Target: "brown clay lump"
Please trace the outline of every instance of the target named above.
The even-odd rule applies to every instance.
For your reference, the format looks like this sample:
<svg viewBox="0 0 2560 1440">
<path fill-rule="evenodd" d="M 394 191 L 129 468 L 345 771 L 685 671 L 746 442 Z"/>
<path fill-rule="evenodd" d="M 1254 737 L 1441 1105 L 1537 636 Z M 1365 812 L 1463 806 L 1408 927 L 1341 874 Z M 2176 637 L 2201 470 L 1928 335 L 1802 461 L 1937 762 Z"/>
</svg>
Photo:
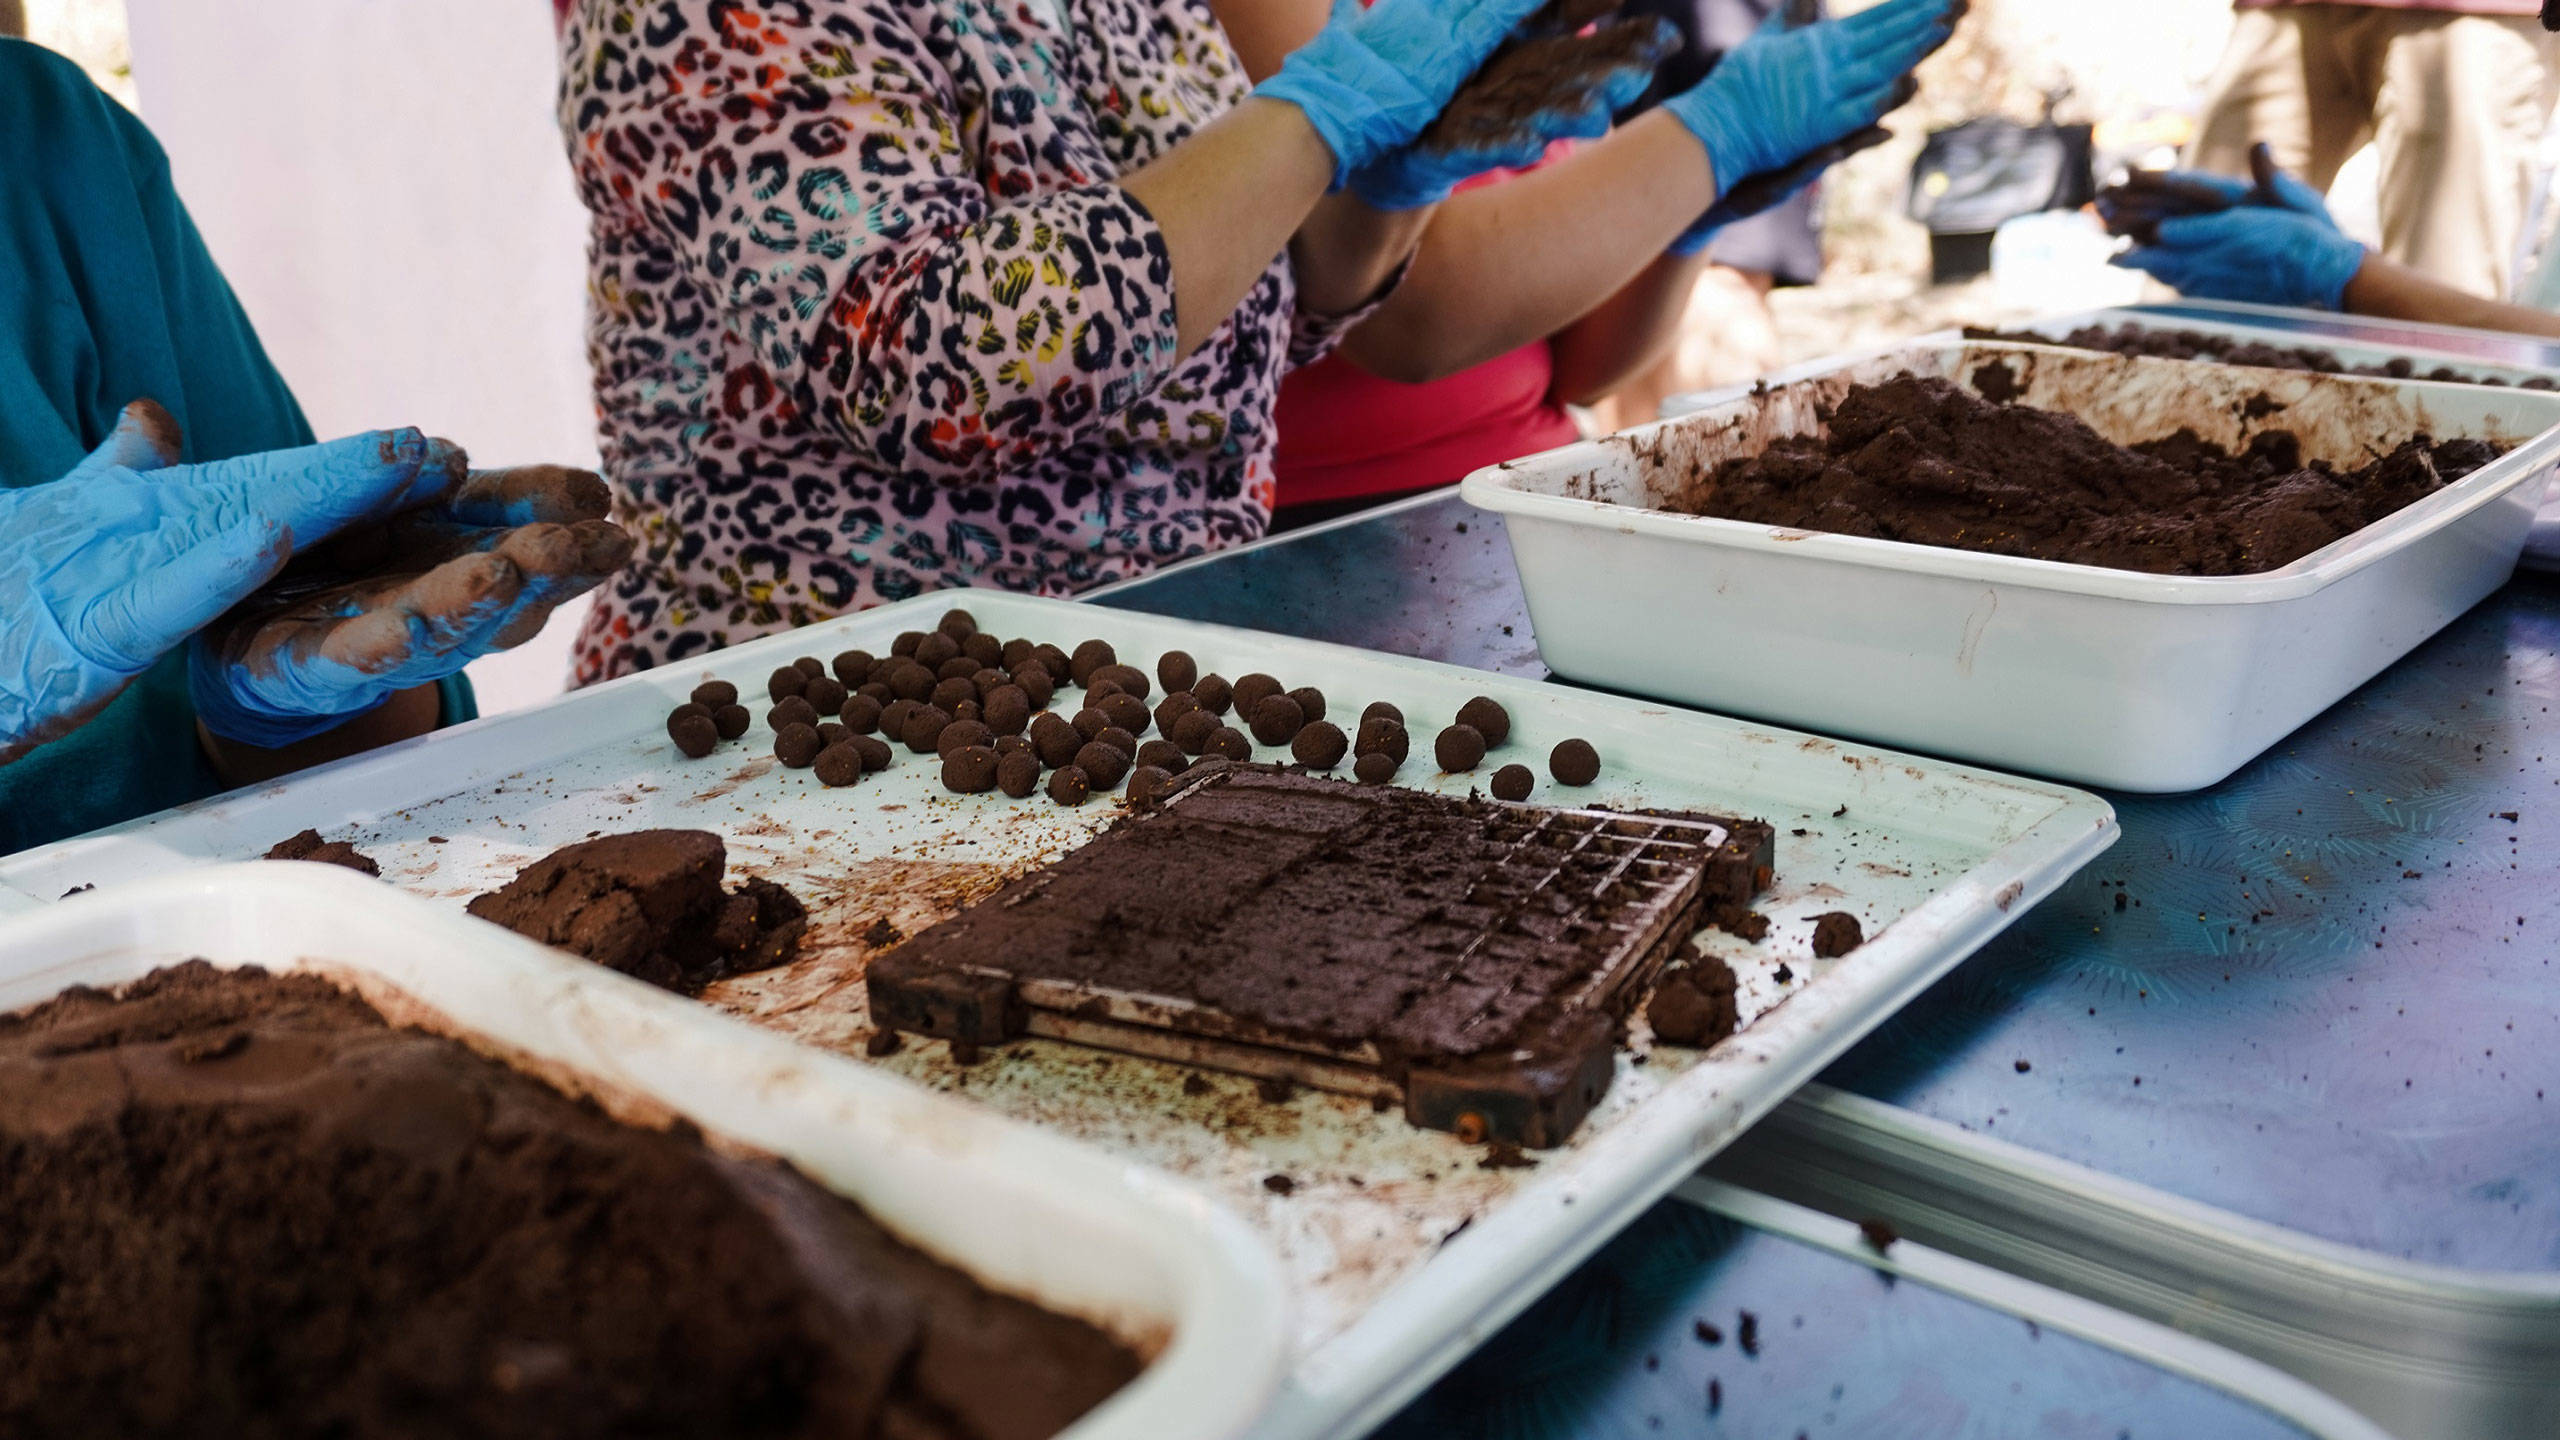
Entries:
<svg viewBox="0 0 2560 1440">
<path fill-rule="evenodd" d="M 716 979 L 780 964 L 795 952 L 808 918 L 800 901 L 780 885 L 752 877 L 728 894 L 720 889 L 726 858 L 721 836 L 698 830 L 642 830 L 569 845 L 531 864 L 500 889 L 474 898 L 467 907 L 471 914 L 678 993 L 693 994 Z"/>
<path fill-rule="evenodd" d="M 1699 1048 L 1711 1047 L 1731 1035 L 1737 1027 L 1736 978 L 1724 960 L 1694 952 L 1690 964 L 1665 972 L 1647 1008 L 1647 1018 L 1657 1038 L 1671 1044 Z"/>
<path fill-rule="evenodd" d="M 1553 747 L 1549 758 L 1550 772 L 1558 783 L 1569 786 L 1587 786 L 1597 778 L 1601 765 L 1595 749 L 1586 739 L 1570 738 Z"/>
<path fill-rule="evenodd" d="M 1862 927 L 1857 918 L 1847 912 L 1833 911 L 1815 917 L 1812 939 L 1813 952 L 1817 958 L 1833 958 L 1847 953 L 1864 943 Z"/>
<path fill-rule="evenodd" d="M 324 841 L 315 829 L 306 829 L 272 846 L 262 858 L 273 860 L 294 860 L 337 865 L 370 876 L 380 876 L 379 865 L 346 842 Z"/>
</svg>

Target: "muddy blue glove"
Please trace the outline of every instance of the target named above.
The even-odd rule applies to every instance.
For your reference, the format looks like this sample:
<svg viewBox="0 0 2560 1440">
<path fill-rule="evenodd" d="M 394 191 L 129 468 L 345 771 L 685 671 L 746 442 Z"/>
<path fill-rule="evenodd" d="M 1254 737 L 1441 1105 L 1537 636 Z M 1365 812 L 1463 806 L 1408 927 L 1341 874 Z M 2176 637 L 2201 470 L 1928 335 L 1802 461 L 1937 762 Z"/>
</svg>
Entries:
<svg viewBox="0 0 2560 1440">
<path fill-rule="evenodd" d="M 165 653 L 276 574 L 299 541 L 324 539 L 347 525 L 437 497 L 461 472 L 437 465 L 430 443 L 415 431 L 373 432 L 315 446 L 182 466 L 179 427 L 159 405 L 143 400 L 127 407 L 113 435 L 69 474 L 50 483 L 0 491 L 0 763 L 78 727 Z"/>
<path fill-rule="evenodd" d="M 1368 9 L 1339 5 L 1324 30 L 1288 57 L 1279 71 L 1256 88 L 1256 95 L 1297 105 L 1335 155 L 1334 187 L 1346 185 L 1353 174 L 1417 139 L 1470 75 L 1543 0 L 1380 0 Z"/>
<path fill-rule="evenodd" d="M 1437 203 L 1468 179 L 1498 169 L 1524 169 L 1538 162 L 1553 141 L 1605 135 L 1615 114 L 1634 102 L 1650 82 L 1655 67 L 1678 47 L 1679 33 L 1668 21 L 1647 17 L 1618 22 L 1587 35 L 1561 33 L 1520 35 L 1465 84 L 1418 141 L 1354 173 L 1348 189 L 1378 210 L 1405 210 Z"/>
<path fill-rule="evenodd" d="M 2298 178 L 2270 167 L 2257 184 L 2198 172 L 2171 172 L 2171 181 L 2227 193 L 2231 207 L 2216 213 L 2174 216 L 2157 222 L 2157 243 L 2138 246 L 2114 258 L 2113 264 L 2147 272 L 2188 296 L 2218 300 L 2340 308 L 2344 289 L 2364 262 L 2365 247 L 2340 232 L 2318 194 Z"/>
<path fill-rule="evenodd" d="M 327 546 L 299 555 L 283 575 L 198 634 L 190 650 L 190 690 L 205 728 L 225 739 L 273 749 L 330 729 L 406 690 L 442 679 L 487 653 L 510 647 L 538 632 L 555 606 L 600 584 L 629 558 L 633 541 L 606 518 L 610 495 L 600 478 L 587 471 L 541 466 L 471 473 L 446 496 L 344 534 Z"/>
<path fill-rule="evenodd" d="M 1864 130 L 1911 93 L 1909 71 L 1947 39 L 1961 6 L 1949 0 L 1889 0 L 1848 18 L 1789 28 L 1784 8 L 1774 14 L 1742 45 L 1724 57 L 1700 84 L 1664 102 L 1663 108 L 1682 122 L 1707 149 L 1719 201 L 1750 177 L 1787 170 L 1801 159 Z"/>
</svg>

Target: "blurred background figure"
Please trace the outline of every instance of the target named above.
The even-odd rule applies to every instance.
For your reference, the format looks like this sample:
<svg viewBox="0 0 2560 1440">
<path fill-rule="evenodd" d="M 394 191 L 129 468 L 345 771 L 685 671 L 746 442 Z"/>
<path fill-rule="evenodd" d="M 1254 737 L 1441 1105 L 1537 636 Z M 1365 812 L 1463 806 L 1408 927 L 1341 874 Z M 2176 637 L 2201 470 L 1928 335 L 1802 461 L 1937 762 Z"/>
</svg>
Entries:
<svg viewBox="0 0 2560 1440">
<path fill-rule="evenodd" d="M 2536 238 L 2524 235 L 2540 144 L 2560 92 L 2560 43 L 2537 24 L 2538 0 L 2382 0 L 2378 3 L 2291 3 L 2287 0 L 2240 0 L 2222 62 L 2211 82 L 2188 163 L 2195 168 L 2245 178 L 2251 142 L 2266 140 L 2280 165 L 2326 192 L 2349 157 L 2370 141 L 2379 155 L 2378 218 L 2382 253 L 2436 281 L 2486 297 L 2505 296 L 2515 279 L 2515 256 Z"/>
</svg>

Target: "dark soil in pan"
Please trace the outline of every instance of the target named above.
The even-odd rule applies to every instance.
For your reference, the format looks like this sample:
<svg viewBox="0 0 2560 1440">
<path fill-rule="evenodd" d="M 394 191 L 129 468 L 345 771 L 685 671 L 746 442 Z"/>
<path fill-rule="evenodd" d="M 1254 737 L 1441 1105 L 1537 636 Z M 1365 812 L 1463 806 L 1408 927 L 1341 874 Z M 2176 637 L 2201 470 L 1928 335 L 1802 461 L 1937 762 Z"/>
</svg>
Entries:
<svg viewBox="0 0 2560 1440">
<path fill-rule="evenodd" d="M 1784 438 L 1757 455 L 1729 460 L 1700 475 L 1667 509 L 1740 521 L 2160 574 L 2233 575 L 2272 570 L 2371 524 L 2492 461 L 2501 451 L 2485 441 L 2415 438 L 2370 464 L 2342 473 L 2301 458 L 2299 438 L 2280 429 L 2260 432 L 2236 455 L 2184 431 L 2129 448 L 2113 444 L 2068 414 L 1992 402 L 1942 379 L 1905 376 L 1847 392 L 1821 435 Z"/>
<path fill-rule="evenodd" d="M 155 972 L 116 994 L 78 987 L 0 1027 L 0 1435 L 333 1437 L 896 1436 L 1031 1440 L 1057 1432 L 1135 1375 L 1139 1361 L 1092 1327 L 995 1294 L 892 1237 L 855 1206 L 778 1163 L 716 1154 L 691 1130 L 635 1127 L 445 1037 L 388 1025 L 366 1002 L 315 976 L 226 971 L 198 962 Z"/>
<path fill-rule="evenodd" d="M 2403 356 L 2380 365 L 2351 365 L 2331 349 L 2307 346 L 2284 346 L 2191 330 L 2161 330 L 2125 323 L 2112 328 L 2095 325 L 2079 327 L 2058 340 L 2046 335 L 1968 327 L 1967 339 L 2065 346 L 2101 352 L 2335 374 L 2507 386 L 2512 382 L 2439 364 L 2421 371 L 2417 361 Z M 2537 375 L 2520 383 L 2519 389 L 2560 390 L 2560 383 Z"/>
</svg>

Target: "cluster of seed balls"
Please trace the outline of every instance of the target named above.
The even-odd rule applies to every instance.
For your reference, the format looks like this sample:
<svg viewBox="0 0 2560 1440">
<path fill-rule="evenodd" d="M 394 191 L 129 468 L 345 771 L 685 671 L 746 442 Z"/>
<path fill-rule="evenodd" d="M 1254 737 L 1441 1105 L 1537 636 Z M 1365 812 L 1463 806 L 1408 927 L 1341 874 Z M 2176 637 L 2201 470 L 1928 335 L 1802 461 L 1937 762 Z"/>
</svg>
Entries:
<svg viewBox="0 0 2560 1440">
<path fill-rule="evenodd" d="M 775 755 L 788 768 L 809 768 L 827 786 L 847 786 L 893 762 L 892 740 L 941 760 L 943 786 L 961 794 L 998 790 L 1020 799 L 1042 788 L 1057 804 L 1074 805 L 1125 782 L 1127 800 L 1143 807 L 1180 773 L 1202 760 L 1250 761 L 1256 744 L 1287 747 L 1293 760 L 1311 770 L 1333 770 L 1349 757 L 1361 783 L 1386 784 L 1403 764 L 1411 747 L 1400 709 L 1382 700 L 1364 709 L 1354 736 L 1326 719 L 1327 699 L 1314 687 L 1287 688 L 1270 675 L 1202 676 L 1192 656 L 1176 649 L 1159 657 L 1155 679 L 1167 693 L 1150 709 L 1151 681 L 1099 638 L 1069 651 L 1020 639 L 1001 641 L 979 629 L 969 611 L 953 609 L 930 631 L 901 633 L 887 658 L 849 649 L 827 665 L 809 656 L 774 671 L 768 681 Z M 728 681 L 701 684 L 668 718 L 669 735 L 681 752 L 696 759 L 745 734 L 751 718 Z M 1477 697 L 1435 738 L 1434 755 L 1444 772 L 1472 772 L 1510 736 L 1509 714 L 1491 698 Z M 1587 741 L 1572 738 L 1553 748 L 1549 770 L 1560 784 L 1587 786 L 1599 773 L 1599 756 Z M 1535 783 L 1528 766 L 1510 763 L 1495 771 L 1490 788 L 1501 800 L 1525 800 Z M 1071 718 L 1050 707 L 1060 687 L 1081 688 L 1083 703 Z"/>
</svg>

